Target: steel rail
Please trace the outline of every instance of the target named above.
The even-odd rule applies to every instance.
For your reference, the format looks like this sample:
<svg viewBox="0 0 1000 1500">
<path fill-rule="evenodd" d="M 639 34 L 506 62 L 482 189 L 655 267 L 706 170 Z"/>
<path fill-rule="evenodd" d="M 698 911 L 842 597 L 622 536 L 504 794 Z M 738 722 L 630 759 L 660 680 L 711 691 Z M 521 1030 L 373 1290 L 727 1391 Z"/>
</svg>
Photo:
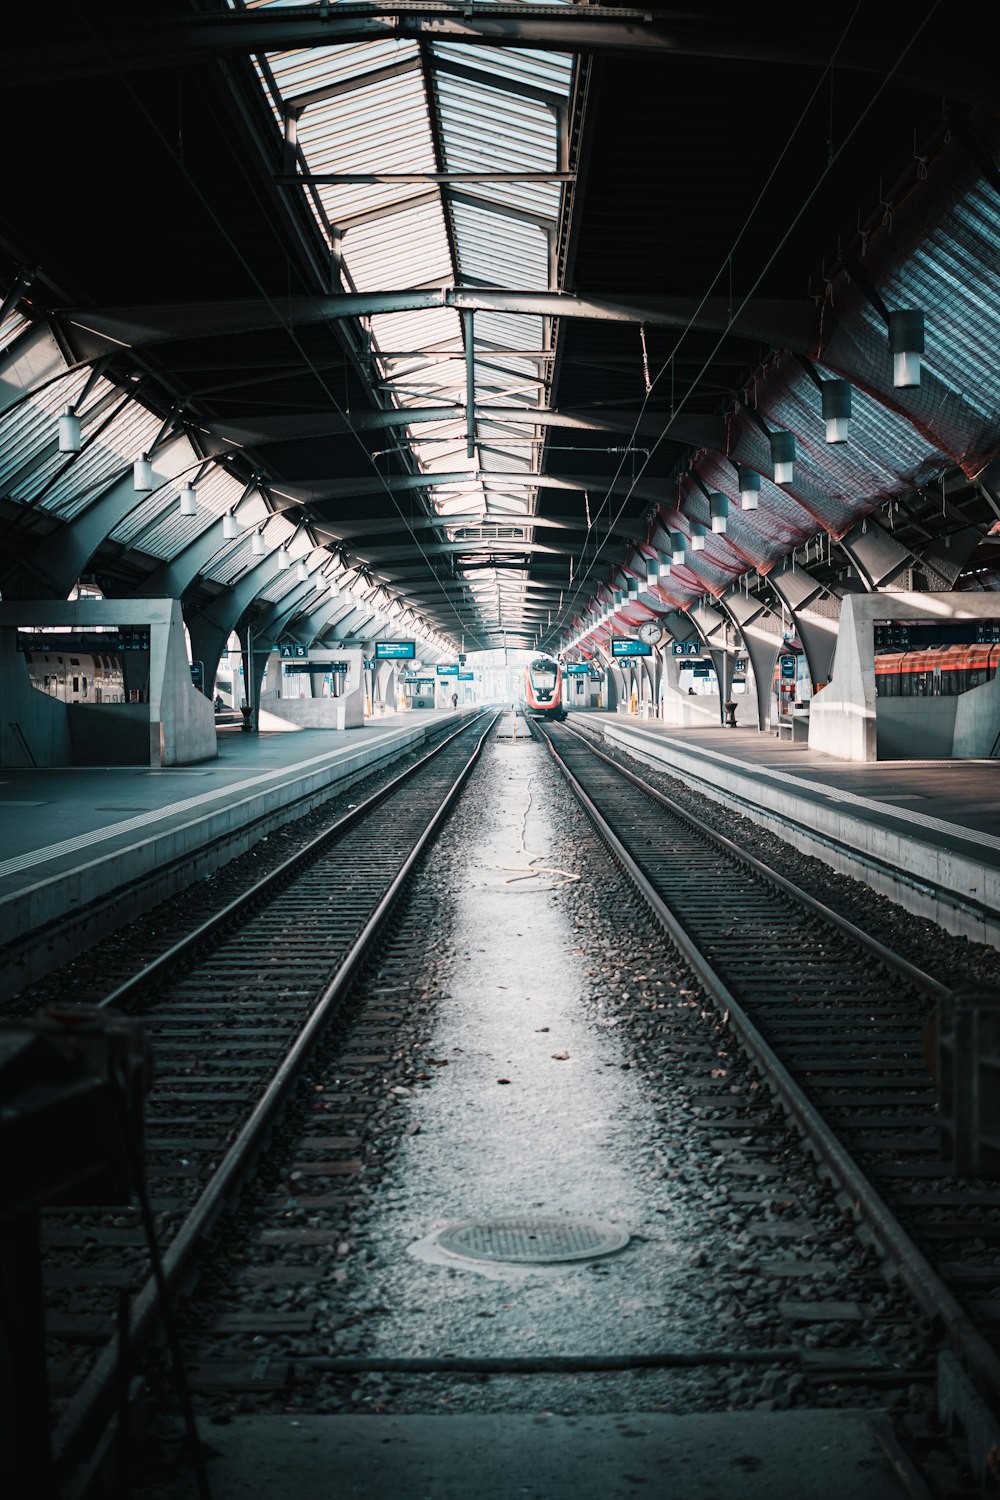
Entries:
<svg viewBox="0 0 1000 1500">
<path fill-rule="evenodd" d="M 707 828 L 678 803 L 609 756 L 591 742 L 587 736 L 567 724 L 564 732 L 571 734 L 593 754 L 618 772 L 644 794 L 664 807 L 674 816 L 713 841 L 730 855 L 827 922 L 837 927 L 881 962 L 893 968 L 918 989 L 940 1001 L 950 993 L 948 988 L 831 908 L 801 889 L 772 867 L 719 832 Z"/>
<path fill-rule="evenodd" d="M 99 1002 L 97 1008 L 113 1008 L 134 997 L 137 992 L 160 977 L 176 962 L 255 902 L 270 894 L 284 879 L 293 878 L 310 858 L 323 852 L 326 845 L 365 819 L 373 809 L 393 795 L 405 782 L 418 773 L 448 745 L 471 727 L 469 721 L 445 737 L 391 781 L 336 820 L 247 889 L 176 942 Z"/>
<path fill-rule="evenodd" d="M 410 874 L 436 835 L 478 759 L 486 739 L 501 715 L 496 712 L 483 730 L 471 755 L 445 794 L 412 849 L 320 997 L 302 1029 L 246 1121 L 168 1247 L 161 1254 L 166 1290 L 173 1291 L 206 1233 L 248 1171 L 261 1144 L 343 994 L 368 953 Z M 105 1348 L 59 1421 L 52 1438 L 53 1467 L 60 1480 L 67 1479 L 97 1425 L 106 1419 L 115 1398 L 119 1355 L 114 1342 Z M 126 1338 L 132 1352 L 141 1347 L 151 1334 L 160 1300 L 152 1277 L 132 1301 Z M 487 716 L 483 715 L 450 735 L 411 770 L 418 769 Z M 302 862 L 318 840 L 314 840 L 291 859 Z M 362 805 L 370 809 L 385 798 L 380 792 Z M 409 771 L 391 783 L 396 790 L 411 777 Z M 259 884 L 271 884 L 275 871 Z"/>
<path fill-rule="evenodd" d="M 898 884 L 934 900 L 945 900 L 953 910 L 964 912 L 977 921 L 996 921 L 996 907 L 959 893 L 951 887 L 918 877 L 871 852 L 815 828 L 802 818 L 790 813 L 782 813 L 782 828 L 794 830 L 810 842 L 831 851 L 853 865 L 865 868 L 884 878 L 890 877 Z M 749 816 L 758 818 L 762 811 L 769 816 L 762 820 L 764 825 L 777 819 L 777 814 L 743 794 L 730 788 L 723 792 L 708 778 L 685 766 L 682 771 L 664 766 L 655 768 L 682 781 L 694 792 L 703 786 L 721 806 L 746 810 Z M 628 742 L 621 742 L 624 750 Z"/>
<path fill-rule="evenodd" d="M 650 910 L 758 1066 L 766 1083 L 800 1128 L 806 1140 L 852 1203 L 855 1216 L 865 1224 L 923 1311 L 946 1336 L 952 1350 L 982 1396 L 994 1404 L 1000 1397 L 1000 1358 L 919 1250 L 858 1164 L 843 1145 L 692 938 L 673 913 L 563 759 L 547 733 L 531 723 L 532 732 L 544 737 L 554 761 L 608 849 L 646 902 Z M 684 821 L 695 826 L 708 842 L 730 843 L 684 814 Z M 578 734 L 573 736 L 620 773 L 624 769 L 603 755 Z M 825 915 L 823 906 L 808 897 L 806 906 Z M 629 773 L 624 774 L 646 792 L 653 791 Z M 786 882 L 784 886 L 800 899 L 805 895 Z M 901 974 L 908 965 L 899 959 Z"/>
<path fill-rule="evenodd" d="M 36 971 L 13 992 L 0 994 L 0 1006 L 16 997 L 22 987 L 34 983 L 70 961 L 99 938 L 148 913 L 154 906 L 176 895 L 181 886 L 173 884 L 193 869 L 203 869 L 206 856 L 218 862 L 209 866 L 212 874 L 238 855 L 242 845 L 248 846 L 258 837 L 286 827 L 337 797 L 362 777 L 381 772 L 388 767 L 380 761 L 339 783 L 298 792 L 290 802 L 257 812 L 237 827 L 232 827 L 156 865 L 127 886 L 120 885 L 100 894 L 85 906 L 75 907 L 44 925 L 47 947 L 58 954 L 44 968 Z M 0 946 L 5 973 L 12 973 L 28 951 L 38 946 L 39 928 L 34 925 Z M 109 927 L 101 926 L 102 913 L 122 907 L 127 890 L 128 911 Z M 97 922 L 98 929 L 77 942 L 73 936 Z M 181 826 L 180 832 L 198 825 L 197 817 Z M 446 744 L 448 735 L 437 743 Z"/>
</svg>

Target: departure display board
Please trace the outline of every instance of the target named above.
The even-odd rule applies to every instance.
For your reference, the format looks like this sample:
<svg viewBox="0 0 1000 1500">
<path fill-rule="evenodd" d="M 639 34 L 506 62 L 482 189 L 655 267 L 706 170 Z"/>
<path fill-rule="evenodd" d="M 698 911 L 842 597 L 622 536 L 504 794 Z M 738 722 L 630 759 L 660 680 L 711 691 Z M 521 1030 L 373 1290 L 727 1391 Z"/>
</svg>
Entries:
<svg viewBox="0 0 1000 1500">
<path fill-rule="evenodd" d="M 652 647 L 648 644 L 636 639 L 630 639 L 612 638 L 612 657 L 617 658 L 640 657 L 648 657 L 652 655 Z"/>
<path fill-rule="evenodd" d="M 1000 643 L 1000 619 L 985 618 L 954 620 L 931 620 L 918 619 L 874 620 L 873 625 L 875 650 L 920 650 L 940 646 Z"/>
<path fill-rule="evenodd" d="M 22 652 L 78 654 L 108 654 L 134 650 L 148 651 L 150 646 L 150 627 L 123 626 L 106 631 L 40 631 L 36 632 L 18 631 L 17 636 L 17 649 Z"/>
<path fill-rule="evenodd" d="M 375 641 L 375 660 L 410 660 L 415 659 L 415 641 Z"/>
<path fill-rule="evenodd" d="M 436 673 L 438 677 L 453 676 L 457 676 L 459 671 L 458 663 L 439 665 L 436 666 Z"/>
<path fill-rule="evenodd" d="M 590 670 L 588 663 L 571 663 L 566 666 L 565 671 L 570 675 L 586 675 Z"/>
</svg>

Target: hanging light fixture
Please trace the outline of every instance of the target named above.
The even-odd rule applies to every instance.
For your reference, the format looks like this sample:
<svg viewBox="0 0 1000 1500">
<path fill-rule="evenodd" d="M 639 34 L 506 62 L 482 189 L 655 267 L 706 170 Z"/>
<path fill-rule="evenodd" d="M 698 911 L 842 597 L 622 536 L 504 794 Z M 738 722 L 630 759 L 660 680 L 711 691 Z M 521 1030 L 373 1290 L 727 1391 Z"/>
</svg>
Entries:
<svg viewBox="0 0 1000 1500">
<path fill-rule="evenodd" d="M 627 595 L 629 600 L 633 601 L 638 599 L 640 592 L 640 583 L 638 578 L 633 575 L 629 574 L 627 580 Z"/>
<path fill-rule="evenodd" d="M 296 577 L 297 581 L 302 582 L 308 581 L 309 577 L 309 571 L 305 561 L 300 559 L 297 564 L 296 569 Z"/>
<path fill-rule="evenodd" d="M 671 561 L 665 553 L 658 551 L 659 571 L 659 577 L 661 580 L 670 576 L 671 570 Z"/>
<path fill-rule="evenodd" d="M 744 511 L 757 511 L 759 495 L 761 487 L 761 475 L 754 470 L 740 466 L 739 471 L 739 478 L 741 505 Z"/>
<path fill-rule="evenodd" d="M 889 350 L 893 357 L 893 383 L 895 388 L 919 387 L 921 377 L 921 357 L 925 349 L 924 313 L 919 310 L 899 310 L 888 313 L 889 335 Z"/>
<path fill-rule="evenodd" d="M 726 533 L 728 524 L 729 500 L 725 494 L 720 492 L 712 492 L 709 497 L 711 520 L 711 528 L 713 532 L 719 534 Z"/>
<path fill-rule="evenodd" d="M 58 419 L 58 452 L 63 453 L 72 453 L 79 452 L 81 448 L 81 430 L 80 421 L 75 412 L 75 408 L 71 405 L 67 405 Z"/>
<path fill-rule="evenodd" d="M 671 560 L 674 565 L 684 565 L 686 554 L 686 539 L 683 533 L 677 532 L 670 533 L 671 555 Z"/>
<path fill-rule="evenodd" d="M 659 556 L 655 555 L 651 557 L 646 556 L 645 560 L 647 583 L 654 584 L 658 582 L 660 574 L 660 569 Z"/>
<path fill-rule="evenodd" d="M 905 312 L 890 312 L 889 317 L 889 351 L 892 355 L 892 384 L 898 387 L 921 385 L 921 356 L 924 352 L 924 314 L 915 309 Z"/>
<path fill-rule="evenodd" d="M 267 550 L 266 544 L 262 530 L 258 529 L 254 531 L 251 542 L 251 551 L 254 556 L 264 556 Z"/>
<path fill-rule="evenodd" d="M 291 561 L 290 555 L 288 549 L 284 546 L 280 546 L 277 552 L 277 566 L 279 570 L 285 570 L 290 567 Z"/>
<path fill-rule="evenodd" d="M 691 543 L 692 551 L 697 552 L 703 550 L 705 545 L 706 529 L 701 523 L 691 521 Z"/>
<path fill-rule="evenodd" d="M 179 492 L 179 513 L 183 516 L 193 516 L 197 514 L 197 493 L 195 487 L 190 483 L 183 486 Z"/>
<path fill-rule="evenodd" d="M 136 493 L 149 493 L 153 487 L 153 480 L 152 469 L 147 453 L 142 453 L 133 463 L 133 488 Z"/>
<path fill-rule="evenodd" d="M 769 434 L 772 461 L 774 468 L 774 483 L 778 485 L 789 484 L 793 482 L 796 453 L 796 439 L 793 433 L 785 431 L 774 431 Z"/>
<path fill-rule="evenodd" d="M 845 379 L 821 380 L 822 413 L 826 426 L 826 440 L 828 444 L 846 442 L 849 434 L 849 423 L 852 413 L 852 387 Z"/>
<path fill-rule="evenodd" d="M 332 598 L 337 598 L 340 593 L 340 589 L 336 576 L 330 576 L 329 581 L 329 593 Z"/>
<path fill-rule="evenodd" d="M 232 540 L 236 538 L 240 535 L 241 528 L 234 511 L 228 511 L 223 518 L 223 537 L 227 540 Z"/>
</svg>

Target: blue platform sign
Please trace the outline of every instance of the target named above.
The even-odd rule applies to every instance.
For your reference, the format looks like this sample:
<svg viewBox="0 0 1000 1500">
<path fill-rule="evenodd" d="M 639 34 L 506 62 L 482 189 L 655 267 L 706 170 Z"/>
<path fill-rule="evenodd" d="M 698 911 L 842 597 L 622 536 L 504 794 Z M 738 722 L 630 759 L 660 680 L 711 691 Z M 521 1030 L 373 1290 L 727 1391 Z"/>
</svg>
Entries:
<svg viewBox="0 0 1000 1500">
<path fill-rule="evenodd" d="M 415 641 L 375 641 L 375 660 L 403 660 L 415 658 Z"/>
<path fill-rule="evenodd" d="M 648 644 L 637 639 L 630 639 L 612 638 L 612 654 L 613 658 L 636 657 L 648 657 L 652 655 L 652 647 Z"/>
<path fill-rule="evenodd" d="M 458 663 L 439 665 L 436 666 L 436 673 L 438 677 L 451 676 L 457 676 L 459 672 Z"/>
<path fill-rule="evenodd" d="M 590 670 L 588 663 L 569 663 L 565 669 L 568 675 L 582 675 L 587 674 Z"/>
<path fill-rule="evenodd" d="M 305 645 L 295 642 L 280 642 L 278 648 L 280 659 L 305 659 L 308 655 L 308 649 Z"/>
<path fill-rule="evenodd" d="M 671 648 L 673 656 L 700 656 L 702 647 L 700 642 L 694 641 L 675 641 L 672 642 Z"/>
<path fill-rule="evenodd" d="M 783 680 L 794 680 L 796 676 L 796 656 L 791 654 L 784 654 L 779 657 L 780 669 L 780 675 Z"/>
<path fill-rule="evenodd" d="M 470 671 L 465 672 L 459 671 L 457 675 L 459 681 L 475 681 L 475 673 Z"/>
</svg>

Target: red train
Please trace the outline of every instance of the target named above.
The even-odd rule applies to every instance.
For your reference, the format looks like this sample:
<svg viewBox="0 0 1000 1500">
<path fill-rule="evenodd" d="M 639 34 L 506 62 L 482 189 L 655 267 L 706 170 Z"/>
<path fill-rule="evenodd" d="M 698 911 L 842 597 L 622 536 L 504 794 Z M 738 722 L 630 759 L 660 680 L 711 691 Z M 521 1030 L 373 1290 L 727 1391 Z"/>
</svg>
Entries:
<svg viewBox="0 0 1000 1500">
<path fill-rule="evenodd" d="M 878 653 L 875 657 L 876 691 L 879 696 L 954 696 L 981 685 L 994 678 L 1000 665 L 1000 643 L 974 645 L 952 645 L 911 651 Z"/>
<path fill-rule="evenodd" d="M 562 720 L 567 716 L 562 701 L 562 672 L 560 663 L 552 657 L 540 656 L 530 661 L 525 669 L 524 682 L 524 698 L 525 714 L 528 716 Z"/>
</svg>

